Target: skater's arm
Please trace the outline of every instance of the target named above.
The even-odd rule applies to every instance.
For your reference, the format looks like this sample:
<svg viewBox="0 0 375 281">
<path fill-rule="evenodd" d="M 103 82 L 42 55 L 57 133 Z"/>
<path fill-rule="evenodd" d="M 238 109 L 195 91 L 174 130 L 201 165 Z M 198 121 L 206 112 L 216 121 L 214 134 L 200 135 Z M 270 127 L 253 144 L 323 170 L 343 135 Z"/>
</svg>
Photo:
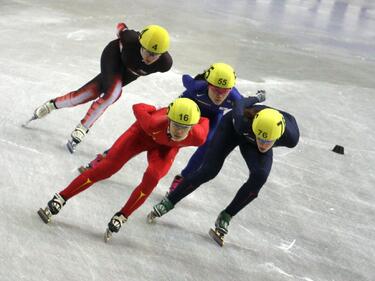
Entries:
<svg viewBox="0 0 375 281">
<path fill-rule="evenodd" d="M 230 99 L 232 102 L 233 103 L 245 97 L 240 93 L 236 87 L 233 87 L 230 92 L 230 96 L 229 94 Z"/>
<path fill-rule="evenodd" d="M 128 29 L 127 25 L 125 23 L 121 22 L 122 23 L 118 23 L 116 27 L 116 32 L 117 38 L 120 38 L 122 32 Z"/>
<path fill-rule="evenodd" d="M 182 77 L 182 81 L 183 85 L 186 89 L 190 89 L 191 88 L 194 81 L 193 77 L 189 76 L 191 75 L 185 74 Z"/>
<path fill-rule="evenodd" d="M 138 103 L 140 104 L 134 104 L 132 108 L 133 108 L 133 112 L 142 129 L 147 133 L 149 133 L 153 129 L 155 122 L 154 117 L 153 119 L 152 113 L 156 111 L 156 110 L 155 106 L 150 105 L 142 103 Z"/>
<path fill-rule="evenodd" d="M 249 108 L 253 105 L 258 102 L 258 98 L 256 96 L 254 97 L 243 98 L 234 102 L 233 109 L 233 114 L 234 126 L 237 132 L 241 134 L 247 132 L 249 127 L 250 121 L 252 116 L 248 116 L 248 115 L 245 111 L 245 109 Z"/>
<path fill-rule="evenodd" d="M 182 81 L 183 85 L 187 90 L 194 91 L 199 91 L 207 88 L 207 82 L 199 79 L 197 80 L 193 78 L 189 75 L 186 74 L 182 76 Z"/>
<path fill-rule="evenodd" d="M 209 119 L 204 117 L 201 117 L 199 123 L 193 126 L 191 130 L 192 136 L 193 136 L 192 141 L 190 145 L 195 146 L 199 146 L 205 143 L 209 130 Z"/>
<path fill-rule="evenodd" d="M 286 123 L 285 127 L 285 131 L 281 138 L 277 140 L 274 146 L 285 146 L 289 148 L 291 148 L 295 147 L 298 143 L 300 134 L 299 131 L 298 125 L 295 118 L 290 114 L 282 111 L 280 111 L 283 115 Z"/>
<path fill-rule="evenodd" d="M 159 66 L 160 64 L 159 72 L 166 72 L 170 70 L 172 66 L 173 62 L 173 60 L 169 52 L 164 52 L 159 59 Z"/>
</svg>

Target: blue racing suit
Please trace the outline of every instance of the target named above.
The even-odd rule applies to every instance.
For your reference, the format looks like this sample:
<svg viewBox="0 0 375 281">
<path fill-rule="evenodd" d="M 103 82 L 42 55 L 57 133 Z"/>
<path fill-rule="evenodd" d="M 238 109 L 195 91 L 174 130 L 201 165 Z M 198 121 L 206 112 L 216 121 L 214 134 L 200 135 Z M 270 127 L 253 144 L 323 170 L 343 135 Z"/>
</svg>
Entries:
<svg viewBox="0 0 375 281">
<path fill-rule="evenodd" d="M 208 83 L 204 80 L 195 79 L 188 75 L 183 75 L 182 80 L 183 84 L 186 89 L 180 97 L 185 97 L 194 100 L 198 105 L 201 111 L 201 115 L 209 119 L 210 127 L 206 142 L 198 148 L 190 158 L 186 167 L 182 170 L 181 175 L 184 177 L 197 170 L 201 165 L 204 155 L 211 140 L 222 117 L 225 110 L 232 109 L 233 103 L 238 100 L 243 98 L 243 97 L 234 86 L 228 96 L 221 105 L 217 105 L 212 102 L 208 95 Z"/>
<path fill-rule="evenodd" d="M 251 128 L 252 121 L 257 112 L 268 107 L 264 105 L 254 105 L 257 101 L 257 97 L 250 97 L 241 99 L 235 103 L 233 110 L 224 115 L 206 153 L 203 163 L 199 169 L 185 178 L 167 197 L 172 204 L 174 205 L 197 188 L 202 184 L 216 177 L 220 171 L 227 156 L 238 146 L 249 170 L 249 177 L 245 183 L 241 186 L 231 203 L 226 207 L 225 212 L 231 216 L 235 216 L 238 212 L 258 196 L 259 191 L 265 183 L 270 173 L 273 161 L 273 153 L 272 148 L 265 153 L 261 153 L 258 149 L 255 136 Z M 286 124 L 284 134 L 275 142 L 273 147 L 283 146 L 290 148 L 296 146 L 299 140 L 299 129 L 295 118 L 289 113 L 279 110 L 283 114 Z"/>
</svg>

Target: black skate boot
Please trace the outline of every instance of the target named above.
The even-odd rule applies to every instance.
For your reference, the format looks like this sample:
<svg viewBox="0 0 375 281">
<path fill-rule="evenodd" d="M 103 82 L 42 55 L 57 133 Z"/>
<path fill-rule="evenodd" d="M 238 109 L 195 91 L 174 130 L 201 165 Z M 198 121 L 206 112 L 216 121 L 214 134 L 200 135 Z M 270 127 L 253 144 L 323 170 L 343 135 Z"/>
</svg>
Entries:
<svg viewBox="0 0 375 281">
<path fill-rule="evenodd" d="M 105 242 L 107 242 L 112 238 L 112 234 L 115 233 L 119 232 L 119 231 L 124 223 L 128 220 L 127 219 L 121 212 L 117 212 L 111 219 L 109 223 L 108 222 L 108 227 L 105 234 L 104 239 Z"/>
<path fill-rule="evenodd" d="M 51 220 L 52 215 L 57 215 L 63 206 L 65 205 L 66 201 L 60 194 L 56 193 L 52 199 L 48 202 L 47 207 L 43 209 L 41 208 L 39 209 L 38 214 L 41 218 L 46 224 L 50 222 Z"/>
<path fill-rule="evenodd" d="M 232 217 L 227 213 L 223 210 L 219 215 L 215 222 L 215 230 L 211 228 L 209 232 L 209 235 L 221 246 L 225 245 L 224 244 L 224 236 L 228 233 L 228 229 L 229 223 Z"/>
<path fill-rule="evenodd" d="M 153 206 L 153 210 L 147 215 L 147 219 L 148 223 L 152 223 L 155 222 L 155 218 L 157 217 L 161 217 L 175 207 L 174 206 L 169 200 L 167 197 L 164 197 L 161 202 Z"/>
</svg>

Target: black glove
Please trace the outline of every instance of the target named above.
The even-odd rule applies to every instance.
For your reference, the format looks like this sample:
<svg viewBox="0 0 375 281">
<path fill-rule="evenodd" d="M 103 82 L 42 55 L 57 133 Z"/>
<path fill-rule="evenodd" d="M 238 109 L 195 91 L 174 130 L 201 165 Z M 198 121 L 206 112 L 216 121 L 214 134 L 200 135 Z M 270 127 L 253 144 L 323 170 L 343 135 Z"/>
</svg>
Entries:
<svg viewBox="0 0 375 281">
<path fill-rule="evenodd" d="M 266 99 L 266 91 L 264 90 L 258 90 L 256 94 L 256 98 L 257 97 L 259 102 L 264 102 Z"/>
</svg>

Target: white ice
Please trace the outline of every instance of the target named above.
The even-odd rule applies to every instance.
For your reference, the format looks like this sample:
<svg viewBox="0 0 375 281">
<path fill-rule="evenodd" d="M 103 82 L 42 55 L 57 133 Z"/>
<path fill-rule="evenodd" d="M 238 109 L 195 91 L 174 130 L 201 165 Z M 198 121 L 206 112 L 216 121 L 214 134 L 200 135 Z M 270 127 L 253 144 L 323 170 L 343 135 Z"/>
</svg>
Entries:
<svg viewBox="0 0 375 281">
<path fill-rule="evenodd" d="M 252 0 L 130 1 L 68 0 L 64 1 L 40 0 L 0 0 L 0 235 L 0 281 L 36 280 L 176 280 L 369 281 L 375 280 L 375 174 L 375 110 L 375 2 L 370 0 Z M 140 101 L 165 106 L 183 90 L 180 79 L 183 73 L 196 74 L 217 60 L 234 65 L 238 75 L 238 90 L 249 95 L 259 89 L 266 89 L 268 94 L 266 104 L 292 113 L 298 120 L 302 138 L 295 149 L 275 149 L 273 170 L 258 198 L 239 213 L 231 222 L 225 246 L 221 249 L 206 234 L 220 211 L 226 207 L 249 174 L 238 150 L 231 154 L 220 174 L 179 203 L 176 208 L 153 225 L 147 225 L 145 218 L 153 205 L 161 199 L 174 176 L 184 167 L 194 149 L 182 149 L 170 171 L 143 206 L 136 211 L 109 244 L 104 244 L 102 236 L 109 218 L 120 209 L 140 180 L 146 165 L 145 155 L 138 156 L 110 179 L 99 183 L 71 200 L 49 226 L 45 225 L 35 213 L 57 192 L 64 188 L 77 174 L 76 168 L 92 159 L 98 153 L 109 147 L 134 120 L 130 106 Z M 90 104 L 58 111 L 24 129 L 20 125 L 30 118 L 35 107 L 49 99 L 78 88 L 98 73 L 101 51 L 108 42 L 115 38 L 115 25 L 122 20 L 137 31 L 147 24 L 160 24 L 168 29 L 172 37 L 171 51 L 175 64 L 170 72 L 144 77 L 124 88 L 122 97 L 97 122 L 75 155 L 70 155 L 64 146 L 72 130 L 83 116 Z M 331 151 L 336 144 L 344 146 L 346 154 L 340 155 Z"/>
</svg>

